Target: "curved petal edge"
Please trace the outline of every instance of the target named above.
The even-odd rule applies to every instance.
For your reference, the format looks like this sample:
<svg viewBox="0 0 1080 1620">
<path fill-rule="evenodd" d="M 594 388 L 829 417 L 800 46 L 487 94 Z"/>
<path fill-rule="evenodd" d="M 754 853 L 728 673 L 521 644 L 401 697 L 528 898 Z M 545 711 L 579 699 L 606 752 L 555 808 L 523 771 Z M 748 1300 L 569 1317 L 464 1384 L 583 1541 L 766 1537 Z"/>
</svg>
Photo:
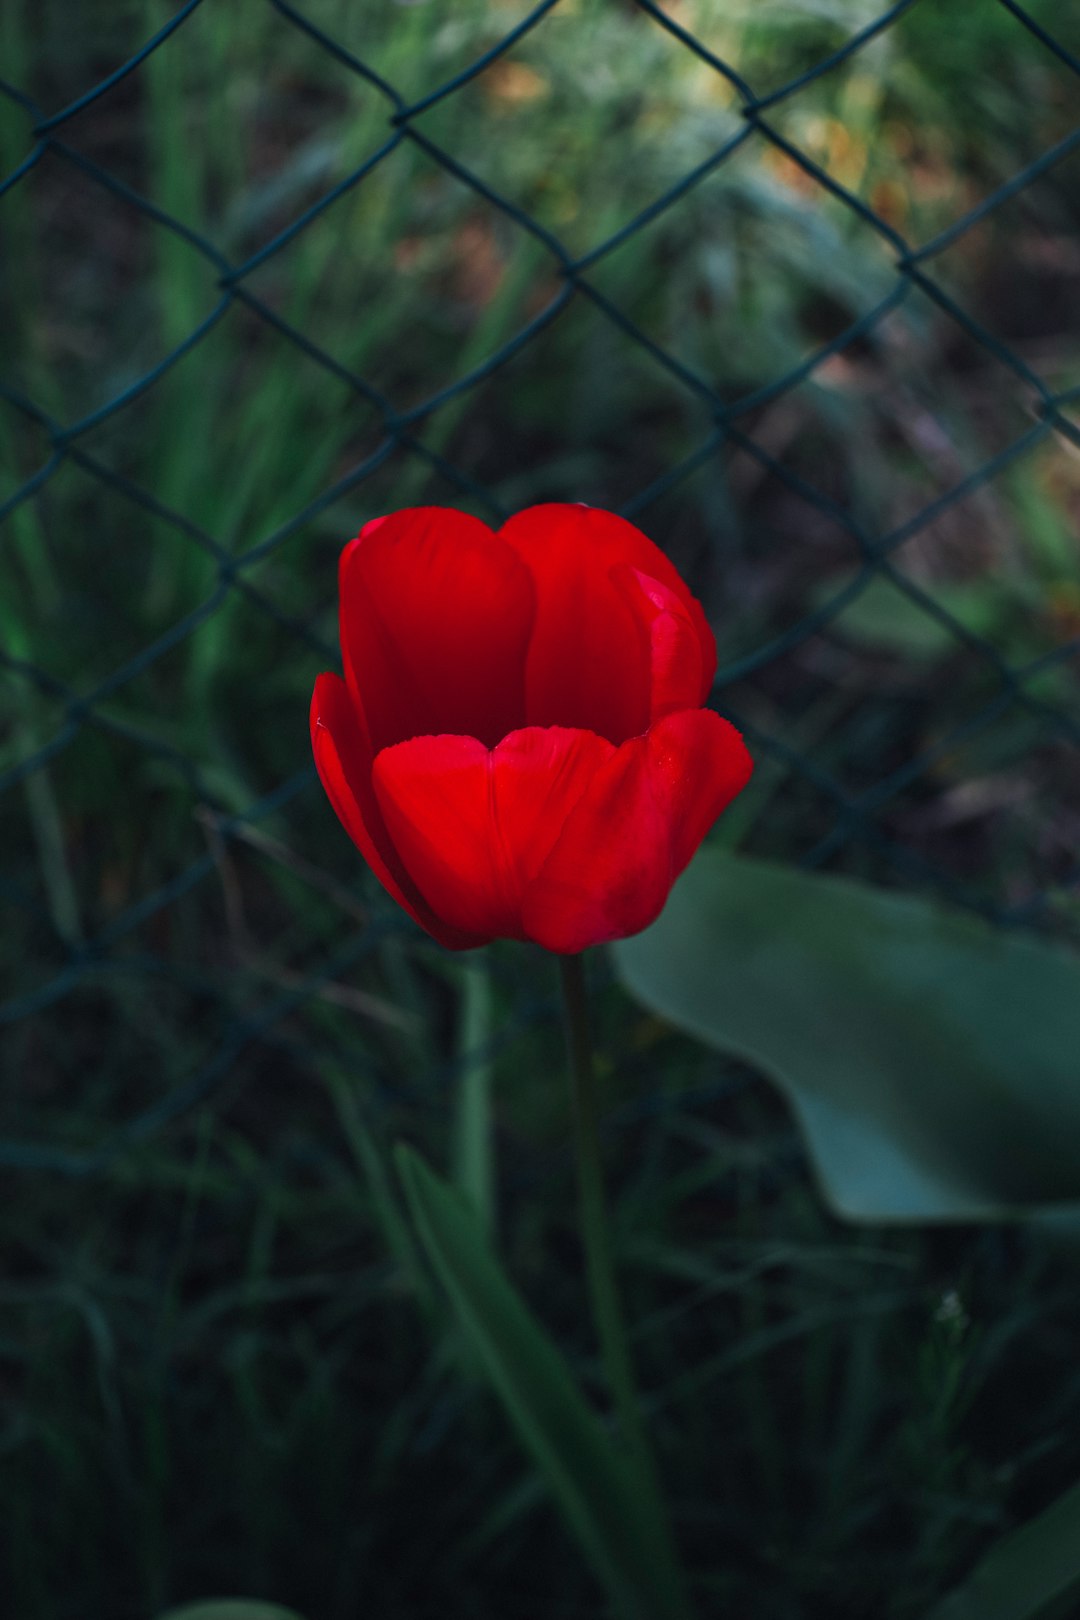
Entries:
<svg viewBox="0 0 1080 1620">
<path fill-rule="evenodd" d="M 522 921 L 522 899 L 597 773 L 616 751 L 613 745 L 591 732 L 558 727 L 528 727 L 512 732 L 491 750 L 473 737 L 450 735 L 418 737 L 381 751 L 374 762 L 373 781 L 382 816 L 397 849 L 426 904 L 445 925 L 472 935 L 523 939 L 528 937 Z"/>
<path fill-rule="evenodd" d="M 658 916 L 674 883 L 721 812 L 749 781 L 753 763 L 737 729 L 711 710 L 683 710 L 661 718 L 646 733 L 621 745 L 598 771 L 523 899 L 522 920 L 527 937 L 550 950 L 566 954 L 641 931 Z"/>
<path fill-rule="evenodd" d="M 334 673 L 323 673 L 317 678 L 310 708 L 310 726 L 313 754 L 319 777 L 339 821 L 387 893 L 405 909 L 421 927 L 450 949 L 465 949 L 484 942 L 453 929 L 446 929 L 420 896 L 390 840 L 371 782 L 371 751 L 353 709 L 345 682 Z"/>
</svg>

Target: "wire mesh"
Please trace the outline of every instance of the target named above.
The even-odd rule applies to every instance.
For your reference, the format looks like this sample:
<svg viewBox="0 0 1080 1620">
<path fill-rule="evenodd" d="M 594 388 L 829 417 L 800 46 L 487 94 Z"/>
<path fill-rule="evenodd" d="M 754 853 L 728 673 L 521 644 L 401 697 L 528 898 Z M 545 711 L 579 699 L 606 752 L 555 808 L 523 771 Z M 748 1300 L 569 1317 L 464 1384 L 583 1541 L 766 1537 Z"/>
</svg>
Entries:
<svg viewBox="0 0 1080 1620">
<path fill-rule="evenodd" d="M 322 800 L 306 755 L 304 713 L 288 716 L 297 736 L 294 774 L 240 806 L 185 743 L 129 718 L 116 706 L 127 690 L 239 599 L 272 628 L 271 663 L 295 656 L 336 662 L 324 615 L 292 612 L 259 578 L 266 562 L 306 542 L 317 519 L 405 458 L 445 493 L 496 520 L 509 514 L 506 488 L 493 488 L 467 446 L 428 440 L 428 429 L 525 354 L 538 353 L 572 309 L 611 329 L 649 366 L 659 368 L 704 428 L 690 448 L 619 501 L 619 510 L 649 528 L 649 512 L 706 469 L 735 454 L 846 539 L 853 562 L 849 578 L 782 629 L 722 662 L 713 696 L 785 782 L 803 783 L 821 807 L 814 838 L 793 855 L 810 866 L 837 865 L 940 893 L 1003 924 L 1042 924 L 1077 937 L 1074 899 L 1080 864 L 1060 833 L 1045 881 L 1010 894 L 989 892 L 889 827 L 889 805 L 1004 719 L 1021 712 L 1075 783 L 1080 717 L 1055 677 L 1078 657 L 1080 638 L 1071 624 L 1038 656 L 1017 660 L 899 562 L 933 524 L 1049 445 L 1066 457 L 1080 447 L 1076 386 L 1058 387 L 971 311 L 937 270 L 942 256 L 1080 149 L 1080 126 L 1070 130 L 920 243 L 785 130 L 782 114 L 819 80 L 850 65 L 924 0 L 900 0 L 788 81 L 758 95 L 736 67 L 684 24 L 685 8 L 633 0 L 642 27 L 658 29 L 724 91 L 735 123 L 723 140 L 629 219 L 576 253 L 559 232 L 433 136 L 424 118 L 500 67 L 532 31 L 554 27 L 561 0 L 543 0 L 464 67 L 412 99 L 289 0 L 266 0 L 282 24 L 381 102 L 383 130 L 377 146 L 245 258 L 228 257 L 209 232 L 168 211 L 80 137 L 80 117 L 132 89 L 164 53 L 183 53 L 193 17 L 216 0 L 188 0 L 137 51 L 68 103 L 48 113 L 19 83 L 0 83 L 10 110 L 21 119 L 23 150 L 0 187 L 10 209 L 44 164 L 59 164 L 87 193 L 138 215 L 162 250 L 186 254 L 183 278 L 197 274 L 209 306 L 156 361 L 73 419 L 6 380 L 0 398 L 44 447 L 37 465 L 0 504 L 7 530 L 72 468 L 207 559 L 209 585 L 199 601 L 99 679 L 80 685 L 39 662 L 30 635 L 0 648 L 15 714 L 49 717 L 12 723 L 0 789 L 17 821 L 26 796 L 36 793 L 37 845 L 8 838 L 17 860 L 5 885 L 15 927 L 50 935 L 52 967 L 19 981 L 0 1003 L 0 1020 L 10 1032 L 63 1015 L 71 997 L 91 984 L 171 978 L 219 1007 L 206 1054 L 193 1070 L 95 1144 L 0 1141 L 0 1163 L 84 1173 L 190 1108 L 224 1078 L 249 1046 L 289 1041 L 289 1020 L 404 924 L 387 912 L 362 929 L 349 919 L 272 993 L 237 998 L 215 970 L 198 971 L 169 937 L 169 914 L 199 886 L 221 886 L 226 847 L 258 845 L 262 827 L 306 797 L 320 814 Z M 305 233 L 334 230 L 334 207 L 408 147 L 533 245 L 547 292 L 522 325 L 455 376 L 403 407 L 377 382 L 317 340 L 303 311 L 289 313 L 260 290 L 259 275 Z M 734 392 L 655 335 L 603 279 L 604 265 L 739 159 L 767 155 L 877 238 L 886 268 L 879 296 L 779 375 Z M 217 536 L 99 446 L 100 430 L 129 421 L 216 329 L 245 315 L 285 345 L 296 367 L 312 364 L 365 408 L 374 426 L 369 443 L 301 506 L 262 532 Z M 1027 423 L 988 456 L 960 456 L 952 481 L 896 524 L 876 526 L 767 441 L 763 413 L 877 341 L 891 317 L 914 302 L 931 307 L 992 370 L 995 388 L 1022 411 Z M 867 781 L 847 780 L 786 728 L 764 722 L 753 700 L 754 684 L 835 626 L 850 607 L 883 582 L 972 661 L 988 688 L 980 705 Z M 48 828 L 63 841 L 63 820 L 45 788 L 48 770 L 93 730 L 183 782 L 213 836 L 207 851 L 113 909 L 106 924 L 85 933 L 61 887 L 50 888 Z M 1054 60 L 1075 99 L 1080 58 L 1015 0 L 987 0 Z M 1066 830 L 1078 821 L 1067 787 L 1053 787 Z M 770 276 L 769 252 L 763 249 L 755 273 Z M 36 856 L 46 873 L 39 882 L 27 876 Z"/>
</svg>

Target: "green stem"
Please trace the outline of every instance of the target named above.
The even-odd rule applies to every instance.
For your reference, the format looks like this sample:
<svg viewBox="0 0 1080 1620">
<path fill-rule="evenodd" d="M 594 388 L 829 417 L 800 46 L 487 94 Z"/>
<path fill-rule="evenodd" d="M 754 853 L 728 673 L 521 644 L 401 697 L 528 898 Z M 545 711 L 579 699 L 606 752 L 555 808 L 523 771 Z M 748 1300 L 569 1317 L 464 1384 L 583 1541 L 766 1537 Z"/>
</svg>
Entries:
<svg viewBox="0 0 1080 1620">
<path fill-rule="evenodd" d="M 600 1158 L 594 1075 L 582 957 L 576 955 L 559 957 L 573 1102 L 574 1129 L 582 1228 L 592 1312 L 604 1368 L 614 1402 L 620 1433 L 645 1504 L 658 1555 L 670 1578 L 667 1599 L 656 1620 L 694 1620 L 639 1404 L 628 1338 L 618 1295 Z"/>
<path fill-rule="evenodd" d="M 610 1230 L 603 1186 L 597 1127 L 595 1087 L 582 957 L 578 955 L 559 957 L 573 1102 L 574 1128 L 582 1228 L 592 1312 L 604 1368 L 614 1402 L 620 1433 L 636 1464 L 643 1485 L 651 1492 L 659 1510 L 661 1501 L 652 1455 L 642 1418 L 627 1335 L 616 1284 Z"/>
</svg>

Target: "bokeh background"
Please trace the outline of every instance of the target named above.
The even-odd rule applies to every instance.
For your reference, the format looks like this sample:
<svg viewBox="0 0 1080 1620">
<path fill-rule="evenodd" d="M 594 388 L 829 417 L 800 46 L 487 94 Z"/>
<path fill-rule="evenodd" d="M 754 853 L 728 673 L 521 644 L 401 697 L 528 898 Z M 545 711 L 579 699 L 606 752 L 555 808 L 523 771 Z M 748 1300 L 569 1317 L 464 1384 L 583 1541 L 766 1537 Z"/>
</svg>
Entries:
<svg viewBox="0 0 1080 1620">
<path fill-rule="evenodd" d="M 727 847 L 936 896 L 1009 927 L 1080 940 L 1080 324 L 1080 13 L 1046 0 L 803 0 L 558 0 L 533 10 L 502 1 L 10 0 L 0 11 L 0 398 L 2 986 L 0 1443 L 5 1579 L 18 1620 L 128 1620 L 223 1590 L 272 1597 L 310 1615 L 595 1615 L 596 1590 L 497 1412 L 426 1317 L 386 1149 L 404 1137 L 450 1169 L 492 1144 L 502 1256 L 591 1389 L 597 1388 L 575 1229 L 555 979 L 549 962 L 521 946 L 452 959 L 419 936 L 362 870 L 313 778 L 306 717 L 313 676 L 336 661 L 335 560 L 367 517 L 412 503 L 459 505 L 491 521 L 539 499 L 582 499 L 629 515 L 668 551 L 705 602 L 720 648 L 716 704 L 743 728 L 760 765 L 724 826 Z M 620 1248 L 673 1516 L 704 1605 L 755 1618 L 919 1616 L 989 1541 L 1079 1474 L 1076 1283 L 1058 1251 L 1010 1227 L 870 1231 L 841 1225 L 824 1209 L 788 1111 L 754 1071 L 704 1051 L 634 1006 L 599 959 L 592 967 Z"/>
</svg>

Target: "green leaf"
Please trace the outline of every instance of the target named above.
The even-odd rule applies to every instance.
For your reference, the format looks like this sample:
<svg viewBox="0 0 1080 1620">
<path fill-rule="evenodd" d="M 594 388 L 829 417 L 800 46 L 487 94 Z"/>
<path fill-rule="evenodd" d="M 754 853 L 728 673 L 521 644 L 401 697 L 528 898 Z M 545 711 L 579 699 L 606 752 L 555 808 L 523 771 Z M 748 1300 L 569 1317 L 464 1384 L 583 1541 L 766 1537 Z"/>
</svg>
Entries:
<svg viewBox="0 0 1080 1620">
<path fill-rule="evenodd" d="M 234 1599 L 210 1599 L 170 1610 L 159 1616 L 157 1620 L 302 1620 L 295 1612 L 276 1605 L 258 1600 Z"/>
<path fill-rule="evenodd" d="M 661 918 L 645 933 L 617 944 L 614 957 L 624 983 L 646 1006 L 713 1046 L 756 1065 L 782 1088 L 792 1104 L 827 1199 L 839 1214 L 854 1219 L 1001 1219 L 1038 1212 L 1065 1227 L 1080 1214 L 1080 956 L 1064 947 L 999 929 L 934 902 L 711 850 L 703 851 L 677 885 Z"/>
<path fill-rule="evenodd" d="M 505 1276 L 489 1248 L 478 1219 L 459 1194 L 438 1178 L 415 1152 L 403 1146 L 397 1149 L 397 1162 L 420 1239 L 473 1350 L 585 1554 L 622 1614 L 637 1617 L 687 1617 L 681 1577 L 662 1522 L 636 1475 L 574 1383 L 565 1362 Z"/>
<path fill-rule="evenodd" d="M 928 1620 L 1033 1620 L 1046 1606 L 1080 1584 L 1080 1483 L 1061 1496 L 1041 1514 L 1011 1534 L 1001 1539 L 963 1584 L 934 1609 Z"/>
</svg>

